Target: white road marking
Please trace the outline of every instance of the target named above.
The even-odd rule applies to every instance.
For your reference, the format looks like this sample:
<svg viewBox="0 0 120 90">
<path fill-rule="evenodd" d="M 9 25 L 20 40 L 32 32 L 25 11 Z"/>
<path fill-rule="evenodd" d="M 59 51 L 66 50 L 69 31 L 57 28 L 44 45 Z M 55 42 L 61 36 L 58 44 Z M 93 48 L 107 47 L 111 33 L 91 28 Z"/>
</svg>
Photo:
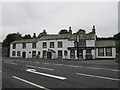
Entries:
<svg viewBox="0 0 120 90">
<path fill-rule="evenodd" d="M 39 62 L 34 62 L 37 63 L 41 63 Z"/>
<path fill-rule="evenodd" d="M 42 67 L 39 67 L 28 65 L 25 66 L 35 68 L 43 69 L 47 70 L 54 71 L 54 69 Z"/>
<path fill-rule="evenodd" d="M 44 89 L 45 90 L 51 90 L 47 88 L 40 85 L 38 85 L 32 82 L 26 80 L 18 77 L 16 76 L 11 76 L 16 79 L 24 82 L 37 87 L 40 88 Z"/>
<path fill-rule="evenodd" d="M 4 63 L 10 64 L 17 65 L 17 63 L 5 62 Z"/>
<path fill-rule="evenodd" d="M 76 74 L 84 76 L 93 77 L 104 79 L 112 80 L 119 81 L 120 81 L 120 79 L 112 78 L 100 76 L 93 75 L 81 73 L 76 73 Z"/>
<path fill-rule="evenodd" d="M 51 63 L 45 63 L 43 64 L 48 64 L 49 65 Z"/>
<path fill-rule="evenodd" d="M 55 64 L 53 65 L 58 65 L 62 66 L 64 64 Z"/>
<path fill-rule="evenodd" d="M 17 63 L 11 63 L 9 64 L 17 65 Z"/>
<path fill-rule="evenodd" d="M 34 69 L 30 70 L 32 69 L 28 69 L 25 71 L 29 72 L 41 75 L 50 77 L 62 80 L 68 79 L 67 78 L 59 76 L 49 74 L 38 72 L 37 73 L 35 69 L 33 70 Z"/>
<path fill-rule="evenodd" d="M 92 69 L 103 70 L 107 70 L 112 71 L 119 72 L 120 70 L 111 69 L 103 68 L 91 67 L 80 66 L 71 65 L 67 65 L 63 64 L 63 66 L 73 67 L 77 68 L 80 67 L 79 68 Z"/>
</svg>

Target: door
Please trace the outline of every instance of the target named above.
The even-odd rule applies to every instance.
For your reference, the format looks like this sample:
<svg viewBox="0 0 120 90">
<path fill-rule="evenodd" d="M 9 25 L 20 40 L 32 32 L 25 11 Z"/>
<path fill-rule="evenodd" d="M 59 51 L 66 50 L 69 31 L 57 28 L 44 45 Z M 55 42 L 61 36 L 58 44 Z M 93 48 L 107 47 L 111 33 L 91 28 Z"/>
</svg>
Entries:
<svg viewBox="0 0 120 90">
<path fill-rule="evenodd" d="M 62 58 L 62 50 L 58 50 L 58 58 Z"/>
<path fill-rule="evenodd" d="M 26 58 L 26 52 L 22 52 L 22 57 L 25 58 Z"/>
<path fill-rule="evenodd" d="M 48 59 L 52 59 L 52 52 L 47 52 L 47 57 Z"/>
</svg>

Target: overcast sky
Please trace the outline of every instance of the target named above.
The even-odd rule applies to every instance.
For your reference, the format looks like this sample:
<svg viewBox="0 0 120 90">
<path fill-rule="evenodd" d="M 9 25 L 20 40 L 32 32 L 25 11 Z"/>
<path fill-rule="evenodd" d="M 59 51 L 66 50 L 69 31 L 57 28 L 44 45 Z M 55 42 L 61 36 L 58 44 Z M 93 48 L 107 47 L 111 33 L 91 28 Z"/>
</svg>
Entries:
<svg viewBox="0 0 120 90">
<path fill-rule="evenodd" d="M 29 34 L 33 35 L 33 33 L 36 33 L 37 35 L 45 29 L 49 34 L 56 34 L 62 29 L 68 29 L 69 26 L 71 26 L 73 31 L 73 33 L 80 29 L 81 28 L 86 30 L 86 32 L 90 32 L 92 28 L 92 24 L 96 26 L 96 31 L 98 36 L 103 37 L 108 37 L 112 36 L 118 32 L 118 3 L 116 2 L 3 2 L 2 5 L 2 22 L 0 22 L 0 27 L 2 27 L 2 32 L 0 29 L 0 33 L 3 33 L 0 36 L 1 41 L 5 38 L 8 33 L 20 32 L 21 34 L 26 35 L 24 34 Z M 0 6 L 1 8 L 1 4 Z"/>
</svg>

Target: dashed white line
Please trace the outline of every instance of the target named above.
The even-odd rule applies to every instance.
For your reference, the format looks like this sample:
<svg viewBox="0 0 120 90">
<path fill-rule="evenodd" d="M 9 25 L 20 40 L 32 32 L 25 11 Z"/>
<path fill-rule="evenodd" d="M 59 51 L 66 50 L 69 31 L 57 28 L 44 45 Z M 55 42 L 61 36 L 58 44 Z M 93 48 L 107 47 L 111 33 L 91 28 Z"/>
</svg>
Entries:
<svg viewBox="0 0 120 90">
<path fill-rule="evenodd" d="M 17 65 L 17 63 L 11 63 L 9 64 Z"/>
<path fill-rule="evenodd" d="M 51 63 L 43 63 L 49 65 Z"/>
<path fill-rule="evenodd" d="M 30 70 L 32 69 L 28 69 L 25 71 L 29 72 L 41 75 L 50 77 L 62 80 L 68 79 L 67 78 L 59 76 L 49 74 L 38 72 L 37 73 L 35 69 L 33 70 L 34 69 Z"/>
<path fill-rule="evenodd" d="M 58 65 L 62 66 L 64 64 L 55 64 L 53 65 Z"/>
<path fill-rule="evenodd" d="M 25 66 L 35 68 L 43 69 L 47 70 L 54 71 L 54 69 L 42 67 L 39 67 L 28 65 Z"/>
<path fill-rule="evenodd" d="M 120 81 L 120 79 L 113 78 L 100 76 L 93 75 L 81 73 L 76 73 L 76 74 L 84 76 L 93 77 L 98 78 L 111 80 Z"/>
<path fill-rule="evenodd" d="M 47 88 L 40 85 L 38 85 L 32 82 L 26 80 L 18 77 L 16 76 L 11 76 L 16 79 L 24 82 L 37 87 L 45 90 L 51 90 Z"/>
<path fill-rule="evenodd" d="M 37 63 L 41 63 L 39 62 L 34 62 Z"/>
</svg>

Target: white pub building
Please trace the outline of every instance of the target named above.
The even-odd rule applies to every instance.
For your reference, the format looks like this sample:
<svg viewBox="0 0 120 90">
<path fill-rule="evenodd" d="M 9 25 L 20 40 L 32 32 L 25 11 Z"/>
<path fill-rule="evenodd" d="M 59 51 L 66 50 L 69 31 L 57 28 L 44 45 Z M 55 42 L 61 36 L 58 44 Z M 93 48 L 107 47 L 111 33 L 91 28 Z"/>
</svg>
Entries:
<svg viewBox="0 0 120 90">
<path fill-rule="evenodd" d="M 85 30 L 80 29 L 79 31 L 73 34 L 72 33 L 71 27 L 69 27 L 69 33 L 67 34 L 58 34 L 54 35 L 50 34 L 51 35 L 47 34 L 46 36 L 42 36 L 41 38 L 25 39 L 15 41 L 10 44 L 10 57 L 21 58 L 35 58 L 52 59 L 78 59 L 83 60 L 90 59 L 107 59 L 116 58 L 116 49 L 115 45 L 114 40 L 96 40 L 96 36 L 95 27 L 94 25 L 93 28 L 91 32 L 87 33 L 86 34 Z"/>
</svg>

